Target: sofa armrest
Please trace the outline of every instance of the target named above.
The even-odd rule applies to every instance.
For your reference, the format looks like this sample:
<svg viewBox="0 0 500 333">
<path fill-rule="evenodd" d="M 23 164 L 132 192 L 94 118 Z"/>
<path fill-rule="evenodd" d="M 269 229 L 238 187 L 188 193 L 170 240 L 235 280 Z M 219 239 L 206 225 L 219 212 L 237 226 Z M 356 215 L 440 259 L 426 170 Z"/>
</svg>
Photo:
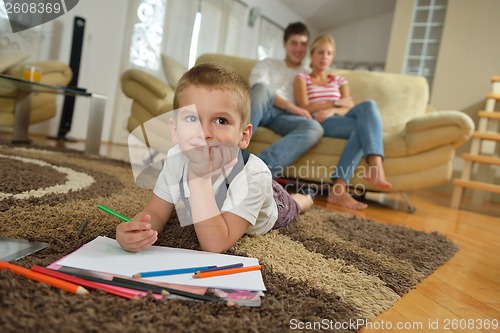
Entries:
<svg viewBox="0 0 500 333">
<path fill-rule="evenodd" d="M 121 81 L 121 88 L 125 95 L 141 105 L 155 116 L 161 114 L 161 108 L 166 104 L 172 103 L 174 92 L 170 86 L 154 76 L 138 69 L 129 69 L 122 74 Z"/>
<path fill-rule="evenodd" d="M 456 111 L 438 111 L 418 116 L 407 122 L 404 132 L 405 141 L 408 154 L 414 154 L 448 144 L 457 147 L 465 143 L 470 138 L 475 127 L 473 120 L 469 116 L 462 112 Z"/>
<path fill-rule="evenodd" d="M 158 98 L 164 98 L 172 89 L 165 83 L 156 77 L 146 72 L 136 69 L 129 69 L 123 73 L 121 78 L 122 86 L 129 82 L 135 82 L 149 91 L 153 94 Z M 135 91 L 131 91 L 128 89 L 124 89 L 124 93 L 131 98 L 135 98 L 129 95 L 134 95 Z"/>
</svg>

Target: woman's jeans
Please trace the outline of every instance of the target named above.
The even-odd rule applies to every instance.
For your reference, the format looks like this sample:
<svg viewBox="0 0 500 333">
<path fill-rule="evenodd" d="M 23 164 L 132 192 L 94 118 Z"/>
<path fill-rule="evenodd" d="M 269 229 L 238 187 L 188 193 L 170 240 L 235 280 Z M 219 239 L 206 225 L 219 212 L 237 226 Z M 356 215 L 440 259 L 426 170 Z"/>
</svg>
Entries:
<svg viewBox="0 0 500 333">
<path fill-rule="evenodd" d="M 271 171 L 273 177 L 282 177 L 286 167 L 290 165 L 298 158 L 318 142 L 323 137 L 323 128 L 317 121 L 292 114 L 273 106 L 274 100 L 274 92 L 265 84 L 257 83 L 252 86 L 251 91 L 251 117 L 250 121 L 253 127 L 254 134 L 258 126 L 262 126 L 270 129 L 283 137 L 279 140 L 256 155 L 265 162 Z"/>
<path fill-rule="evenodd" d="M 378 155 L 384 158 L 383 144 L 382 139 L 382 126 L 378 107 L 373 100 L 368 100 L 357 105 L 348 111 L 346 115 L 342 116 L 331 116 L 321 123 L 326 137 L 348 139 L 338 163 L 331 176 L 334 179 L 339 178 L 348 184 L 353 175 L 356 167 L 363 156 Z"/>
</svg>

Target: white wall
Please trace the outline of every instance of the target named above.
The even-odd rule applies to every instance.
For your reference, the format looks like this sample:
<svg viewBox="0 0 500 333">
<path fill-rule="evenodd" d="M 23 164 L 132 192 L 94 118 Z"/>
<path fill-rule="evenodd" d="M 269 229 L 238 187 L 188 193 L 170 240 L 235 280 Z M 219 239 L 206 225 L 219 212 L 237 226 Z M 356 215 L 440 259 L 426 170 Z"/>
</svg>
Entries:
<svg viewBox="0 0 500 333">
<path fill-rule="evenodd" d="M 436 65 L 430 103 L 438 110 L 456 110 L 464 112 L 476 120 L 477 112 L 485 107 L 485 94 L 491 90 L 490 76 L 499 73 L 500 61 L 500 45 L 498 36 L 500 31 L 500 21 L 497 16 L 500 11 L 500 0 L 450 0 L 448 3 L 443 32 Z M 415 0 L 397 0 L 396 4 L 395 15 L 387 61 L 386 70 L 398 73 L 402 71 L 412 17 Z M 458 148 L 454 166 L 455 176 L 459 177 L 463 167 L 460 152 L 469 151 L 469 144 Z M 445 191 L 451 190 L 451 185 L 447 184 Z M 488 177 L 490 174 L 484 174 L 480 177 Z"/>
<path fill-rule="evenodd" d="M 291 23 L 300 21 L 301 22 L 306 23 L 303 17 L 286 7 L 280 1 L 258 0 L 242 0 L 242 2 L 248 5 L 246 16 L 248 19 L 248 13 L 252 7 L 259 7 L 262 15 L 268 18 L 279 25 L 284 28 Z M 258 33 L 259 21 L 257 21 L 253 27 L 250 27 L 246 24 L 242 34 L 242 40 L 245 42 L 241 44 L 239 55 L 246 57 L 256 58 L 256 49 Z M 316 30 L 309 26 L 310 32 L 313 37 L 316 33 Z"/>
<path fill-rule="evenodd" d="M 387 55 L 392 23 L 394 12 L 389 12 L 358 21 L 338 26 L 331 30 L 326 31 L 323 33 L 333 36 L 336 42 L 336 49 L 335 61 L 361 62 L 378 63 L 384 63 Z"/>
<path fill-rule="evenodd" d="M 128 53 L 129 40 L 125 40 L 128 8 L 132 8 L 133 0 L 87 0 L 79 2 L 77 6 L 66 14 L 51 22 L 44 24 L 41 28 L 43 39 L 39 60 L 51 59 L 69 63 L 73 20 L 75 16 L 80 16 L 86 19 L 86 24 L 83 51 L 79 79 L 79 86 L 108 97 L 104 122 L 102 140 L 111 141 L 114 113 L 118 109 L 122 107 L 119 94 L 121 94 L 119 81 L 122 70 L 122 61 L 124 53 Z M 257 6 L 261 8 L 261 13 L 285 28 L 291 22 L 302 21 L 304 19 L 277 1 L 257 0 L 242 0 L 248 5 L 247 16 L 250 8 Z M 89 99 L 79 97 L 76 101 L 71 131 L 67 137 L 84 140 L 86 135 Z M 252 28 L 245 24 L 242 35 L 243 42 L 239 55 L 243 56 L 254 57 L 258 24 Z M 63 98 L 59 97 L 58 114 L 49 121 L 29 127 L 31 132 L 47 135 L 56 135 L 58 129 Z M 317 32 L 312 30 L 313 35 Z"/>
<path fill-rule="evenodd" d="M 117 92 L 120 73 L 119 68 L 122 51 L 123 35 L 128 1 L 120 0 L 86 0 L 79 2 L 77 6 L 64 15 L 41 26 L 41 32 L 43 37 L 39 59 L 59 60 L 69 64 L 71 42 L 73 31 L 73 22 L 75 15 L 86 19 L 82 57 L 78 85 L 92 92 L 108 96 L 106 107 L 102 140 L 109 141 L 110 131 L 113 114 L 115 96 Z M 87 127 L 87 121 L 89 109 L 89 98 L 77 97 L 75 107 L 71 131 L 67 136 L 76 139 L 85 139 Z M 30 127 L 30 132 L 55 135 L 58 129 L 63 99 L 59 97 L 58 114 L 52 120 L 39 124 Z"/>
</svg>

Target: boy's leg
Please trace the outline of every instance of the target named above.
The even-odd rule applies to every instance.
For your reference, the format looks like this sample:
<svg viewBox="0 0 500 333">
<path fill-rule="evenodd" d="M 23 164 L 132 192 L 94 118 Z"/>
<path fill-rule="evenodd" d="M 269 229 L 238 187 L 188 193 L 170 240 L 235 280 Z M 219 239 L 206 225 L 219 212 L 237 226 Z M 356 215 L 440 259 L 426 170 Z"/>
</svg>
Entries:
<svg viewBox="0 0 500 333">
<path fill-rule="evenodd" d="M 285 188 L 277 182 L 273 180 L 272 182 L 273 192 L 273 196 L 278 208 L 278 217 L 272 229 L 279 229 L 293 222 L 300 215 L 301 211 L 301 207 L 298 202 L 293 199 L 291 195 L 287 192 Z M 312 198 L 311 200 L 311 207 L 312 205 Z"/>
<path fill-rule="evenodd" d="M 280 109 L 272 121 L 267 127 L 283 137 L 257 155 L 268 165 L 273 177 L 281 177 L 285 168 L 290 165 L 319 141 L 323 135 L 323 129 L 317 121 L 294 115 Z"/>
<path fill-rule="evenodd" d="M 300 209 L 300 213 L 304 213 L 312 207 L 314 202 L 312 196 L 310 195 L 306 195 L 298 193 L 295 193 L 290 195 L 293 200 L 297 203 Z"/>
</svg>

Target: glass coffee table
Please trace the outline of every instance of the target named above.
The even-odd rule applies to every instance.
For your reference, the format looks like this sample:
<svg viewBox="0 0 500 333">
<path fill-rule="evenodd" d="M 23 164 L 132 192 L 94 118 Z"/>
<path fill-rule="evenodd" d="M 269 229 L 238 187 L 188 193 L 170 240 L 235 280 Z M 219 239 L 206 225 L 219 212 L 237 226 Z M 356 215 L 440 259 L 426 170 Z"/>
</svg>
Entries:
<svg viewBox="0 0 500 333">
<path fill-rule="evenodd" d="M 90 110 L 88 118 L 87 133 L 85 145 L 85 153 L 90 154 L 99 154 L 100 145 L 102 133 L 102 127 L 107 96 L 105 96 L 89 92 L 83 89 L 79 89 L 49 85 L 37 82 L 27 81 L 16 77 L 0 74 L 0 90 L 7 92 L 12 91 L 15 95 L 16 102 L 15 104 L 13 134 L 12 139 L 12 143 L 29 143 L 30 141 L 28 134 L 29 122 L 29 118 L 31 110 L 31 93 L 35 92 L 40 93 L 48 93 L 71 96 L 77 96 L 86 98 L 90 98 Z"/>
</svg>

